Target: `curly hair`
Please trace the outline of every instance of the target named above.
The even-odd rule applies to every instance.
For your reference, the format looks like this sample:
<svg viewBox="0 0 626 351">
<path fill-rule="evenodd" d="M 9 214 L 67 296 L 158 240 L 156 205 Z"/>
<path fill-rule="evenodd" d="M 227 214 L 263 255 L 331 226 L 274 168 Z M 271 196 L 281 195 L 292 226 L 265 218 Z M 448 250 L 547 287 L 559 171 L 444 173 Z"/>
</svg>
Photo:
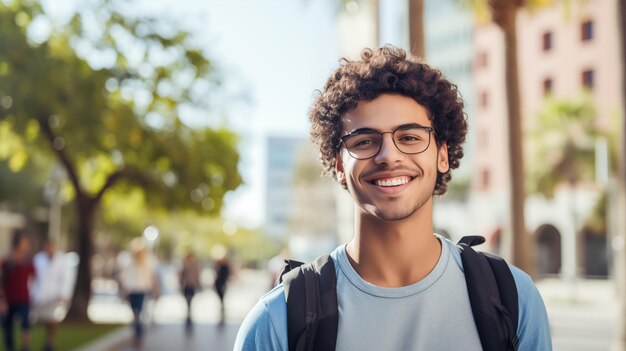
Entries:
<svg viewBox="0 0 626 351">
<path fill-rule="evenodd" d="M 382 94 L 393 93 L 410 97 L 426 108 L 434 129 L 438 148 L 444 141 L 448 147 L 449 168 L 446 173 L 438 173 L 434 194 L 440 195 L 446 192 L 448 182 L 451 178 L 451 169 L 458 168 L 463 154 L 463 146 L 468 128 L 462 100 L 456 86 L 445 79 L 440 71 L 412 58 L 408 58 L 404 50 L 389 45 L 375 50 L 365 48 L 361 53 L 361 59 L 353 61 L 343 58 L 339 67 L 331 74 L 322 91 L 318 91 L 309 114 L 311 125 L 310 133 L 314 144 L 318 148 L 325 175 L 331 176 L 336 179 L 335 165 L 342 125 L 341 117 L 347 112 L 356 108 L 358 103 L 363 100 L 370 101 Z"/>
</svg>

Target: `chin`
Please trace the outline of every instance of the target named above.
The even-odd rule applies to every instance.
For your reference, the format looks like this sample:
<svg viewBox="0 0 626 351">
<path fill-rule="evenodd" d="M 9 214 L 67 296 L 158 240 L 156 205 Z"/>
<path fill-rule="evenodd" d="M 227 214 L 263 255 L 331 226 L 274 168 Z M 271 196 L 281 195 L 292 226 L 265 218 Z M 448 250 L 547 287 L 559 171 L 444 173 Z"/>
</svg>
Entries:
<svg viewBox="0 0 626 351">
<path fill-rule="evenodd" d="M 408 218 L 412 216 L 416 211 L 416 209 L 407 209 L 409 208 L 398 209 L 374 208 L 367 212 L 369 212 L 374 216 L 384 221 L 400 221 Z"/>
</svg>

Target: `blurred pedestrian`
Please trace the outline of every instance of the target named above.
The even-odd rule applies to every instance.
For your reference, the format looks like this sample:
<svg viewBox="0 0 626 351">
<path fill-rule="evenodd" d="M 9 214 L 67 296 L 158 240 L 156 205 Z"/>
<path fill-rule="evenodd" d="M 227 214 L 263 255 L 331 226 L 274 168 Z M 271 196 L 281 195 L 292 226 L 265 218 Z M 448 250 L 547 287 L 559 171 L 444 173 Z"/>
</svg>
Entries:
<svg viewBox="0 0 626 351">
<path fill-rule="evenodd" d="M 122 292 L 126 297 L 132 310 L 133 316 L 134 337 L 133 342 L 134 347 L 140 348 L 142 344 L 143 332 L 143 327 L 141 317 L 146 296 L 149 294 L 155 299 L 158 295 L 158 284 L 156 276 L 156 268 L 154 262 L 145 246 L 138 241 L 134 241 L 131 245 L 132 258 L 125 267 L 121 267 L 120 277 Z"/>
<path fill-rule="evenodd" d="M 189 251 L 186 256 L 183 262 L 183 266 L 180 273 L 180 286 L 187 304 L 187 315 L 185 329 L 187 333 L 191 333 L 193 327 L 191 314 L 191 306 L 192 300 L 197 291 L 201 290 L 200 277 L 200 267 L 196 255 L 191 251 Z"/>
<path fill-rule="evenodd" d="M 46 335 L 44 347 L 44 351 L 49 351 L 53 350 L 55 337 L 58 323 L 63 318 L 69 298 L 69 292 L 67 288 L 67 283 L 68 277 L 65 253 L 57 250 L 56 242 L 51 238 L 46 238 L 43 249 L 34 256 L 34 264 L 37 275 L 33 288 L 34 314 L 38 323 L 43 323 L 45 329 Z"/>
<path fill-rule="evenodd" d="M 0 286 L 0 315 L 2 315 L 2 325 L 3 329 L 5 350 L 10 351 L 15 351 L 15 346 L 13 330 L 13 325 L 16 317 L 20 319 L 21 324 L 22 350 L 28 350 L 30 347 L 30 332 L 31 326 L 29 317 L 31 297 L 29 287 L 35 277 L 35 269 L 32 261 L 30 241 L 24 230 L 18 229 L 13 234 L 11 244 L 11 252 L 0 264 L 1 285 Z"/>
<path fill-rule="evenodd" d="M 279 279 L 285 265 L 285 261 L 289 256 L 288 249 L 284 248 L 278 255 L 272 257 L 268 262 L 267 267 L 270 277 L 270 290 L 274 288 L 279 282 Z"/>
<path fill-rule="evenodd" d="M 225 308 L 224 299 L 227 287 L 228 282 L 231 272 L 231 268 L 227 254 L 226 253 L 215 262 L 215 276 L 214 287 L 220 301 L 220 325 L 223 325 L 225 322 Z"/>
</svg>

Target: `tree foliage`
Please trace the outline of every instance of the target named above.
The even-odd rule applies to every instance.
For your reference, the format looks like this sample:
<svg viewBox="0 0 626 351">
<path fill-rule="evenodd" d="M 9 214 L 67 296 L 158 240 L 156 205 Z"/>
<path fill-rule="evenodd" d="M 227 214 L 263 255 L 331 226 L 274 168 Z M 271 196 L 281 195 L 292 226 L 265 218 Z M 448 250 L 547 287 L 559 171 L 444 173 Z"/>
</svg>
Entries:
<svg viewBox="0 0 626 351">
<path fill-rule="evenodd" d="M 202 210 L 202 201 L 192 202 L 190 194 L 196 188 L 213 201 L 205 203 L 204 209 L 218 214 L 224 192 L 235 188 L 242 182 L 236 169 L 238 157 L 235 147 L 236 136 L 223 129 L 193 129 L 182 123 L 181 112 L 192 108 L 207 120 L 206 101 L 216 84 L 210 61 L 198 50 L 189 47 L 188 33 L 177 33 L 166 36 L 157 33 L 158 22 L 154 20 L 128 19 L 112 9 L 98 36 L 88 35 L 84 23 L 89 13 L 77 13 L 68 26 L 51 33 L 49 40 L 34 46 L 26 34 L 30 24 L 46 15 L 34 4 L 26 5 L 22 2 L 2 9 L 2 39 L 0 43 L 0 90 L 6 103 L 0 111 L 0 123 L 24 138 L 28 152 L 17 151 L 5 156 L 8 160 L 23 159 L 33 152 L 63 153 L 64 157 L 76 167 L 76 175 L 69 174 L 70 179 L 87 192 L 96 195 L 110 183 L 128 179 L 151 190 L 148 194 L 150 204 L 171 207 L 193 207 Z M 87 51 L 85 41 L 93 46 L 95 61 L 101 56 L 114 55 L 109 67 L 94 69 L 90 61 L 80 57 L 82 51 Z M 19 162 L 13 169 L 17 171 L 24 162 Z"/>
<path fill-rule="evenodd" d="M 11 137 L 11 141 L 3 141 L 0 154 L 13 172 L 22 171 L 33 155 L 46 155 L 57 161 L 63 168 L 71 185 L 70 195 L 76 203 L 77 222 L 75 237 L 81 259 L 73 308 L 79 319 L 85 319 L 91 280 L 89 264 L 93 250 L 93 232 L 96 212 L 104 197 L 113 187 L 126 193 L 140 191 L 151 208 L 186 209 L 214 215 L 220 211 L 224 194 L 241 184 L 235 134 L 223 128 L 192 128 L 184 121 L 211 121 L 210 110 L 213 92 L 219 90 L 219 80 L 212 63 L 192 42 L 189 34 L 159 19 L 125 15 L 133 12 L 133 2 L 96 0 L 88 2 L 67 21 L 60 21 L 47 13 L 35 1 L 18 1 L 0 5 L 0 132 Z"/>
<path fill-rule="evenodd" d="M 595 145 L 596 139 L 601 137 L 613 140 L 608 133 L 597 126 L 596 119 L 596 109 L 588 98 L 574 100 L 562 100 L 548 99 L 544 109 L 537 115 L 535 127 L 527 132 L 529 144 L 529 176 L 527 186 L 531 191 L 540 193 L 551 198 L 559 185 L 568 184 L 576 185 L 581 182 L 593 182 L 595 167 Z"/>
</svg>

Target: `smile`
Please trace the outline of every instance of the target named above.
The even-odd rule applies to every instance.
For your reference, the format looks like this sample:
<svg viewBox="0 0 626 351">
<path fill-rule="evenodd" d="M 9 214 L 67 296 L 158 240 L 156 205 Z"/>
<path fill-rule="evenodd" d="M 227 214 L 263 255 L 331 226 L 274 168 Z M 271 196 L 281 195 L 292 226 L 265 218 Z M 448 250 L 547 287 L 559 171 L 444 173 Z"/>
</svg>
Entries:
<svg viewBox="0 0 626 351">
<path fill-rule="evenodd" d="M 398 177 L 390 178 L 376 179 L 371 181 L 371 183 L 377 186 L 382 187 L 395 187 L 404 185 L 411 181 L 414 178 L 407 176 L 402 176 Z"/>
</svg>

